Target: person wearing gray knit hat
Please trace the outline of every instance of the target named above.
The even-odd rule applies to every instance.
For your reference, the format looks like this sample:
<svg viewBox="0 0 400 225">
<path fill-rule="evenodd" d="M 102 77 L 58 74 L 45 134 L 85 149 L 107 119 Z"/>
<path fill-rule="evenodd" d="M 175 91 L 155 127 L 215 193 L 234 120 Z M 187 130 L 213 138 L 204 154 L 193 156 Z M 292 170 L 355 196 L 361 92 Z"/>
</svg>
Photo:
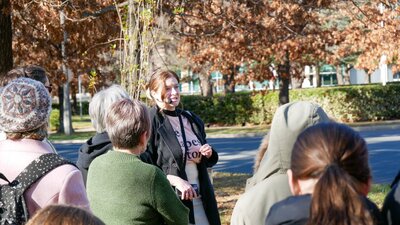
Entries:
<svg viewBox="0 0 400 225">
<path fill-rule="evenodd" d="M 10 83 L 0 90 L 0 125 L 3 131 L 7 133 L 21 133 L 33 131 L 46 125 L 46 131 L 49 117 L 51 110 L 51 98 L 47 89 L 41 82 L 27 78 L 19 78 L 10 82 Z"/>
<path fill-rule="evenodd" d="M 0 128 L 6 132 L 6 139 L 0 141 L 0 170 L 3 176 L 2 177 L 12 181 L 16 180 L 22 185 L 29 181 L 29 179 L 19 179 L 18 175 L 24 170 L 31 179 L 40 174 L 36 171 L 46 171 L 52 167 L 49 163 L 42 161 L 40 157 L 54 157 L 54 152 L 51 146 L 46 141 L 48 125 L 48 121 L 51 109 L 51 99 L 48 91 L 45 86 L 41 82 L 27 78 L 18 78 L 8 83 L 0 92 Z M 90 211 L 90 208 L 85 189 L 81 172 L 74 165 L 68 164 L 63 164 L 45 174 L 25 189 L 23 197 L 25 202 L 24 215 L 33 215 L 40 209 L 52 204 L 60 204 L 78 206 Z M 35 161 L 40 163 L 35 165 L 37 170 L 30 171 L 28 165 Z"/>
</svg>

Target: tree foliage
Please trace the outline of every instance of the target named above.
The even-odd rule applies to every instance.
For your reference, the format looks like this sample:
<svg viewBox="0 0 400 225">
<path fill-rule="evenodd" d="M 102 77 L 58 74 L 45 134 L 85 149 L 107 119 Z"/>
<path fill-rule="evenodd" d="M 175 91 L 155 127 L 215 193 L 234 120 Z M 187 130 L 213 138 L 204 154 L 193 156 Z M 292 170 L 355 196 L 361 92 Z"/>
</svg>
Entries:
<svg viewBox="0 0 400 225">
<path fill-rule="evenodd" d="M 314 65 L 318 63 L 327 63 L 335 65 L 344 64 L 351 64 L 358 68 L 372 71 L 378 67 L 382 55 L 387 56 L 387 62 L 396 68 L 399 63 L 399 52 L 395 49 L 399 42 L 399 1 L 357 0 L 346 1 L 340 0 L 315 0 L 309 1 L 293 0 L 289 1 L 267 0 L 262 1 L 242 0 L 234 1 L 211 0 L 207 1 L 186 1 L 182 6 L 183 10 L 174 17 L 180 25 L 176 32 L 182 36 L 179 53 L 190 60 L 194 69 L 200 69 L 208 66 L 212 70 L 217 70 L 230 75 L 236 66 L 244 66 L 248 69 L 243 73 L 235 76 L 236 82 L 246 82 L 250 80 L 257 80 L 262 81 L 274 77 L 273 70 L 277 71 L 279 75 L 286 74 L 296 77 L 302 76 L 302 72 L 305 65 Z M 281 65 L 289 65 L 289 68 L 278 70 Z"/>
<path fill-rule="evenodd" d="M 288 60 L 297 64 L 310 64 L 317 58 L 324 57 L 326 45 L 332 45 L 332 34 L 327 30 L 321 29 L 321 24 L 318 15 L 319 10 L 328 7 L 323 2 L 317 1 L 223 1 L 213 0 L 215 1 L 195 1 L 189 6 L 185 6 L 189 9 L 177 17 L 183 25 L 178 33 L 184 36 L 181 43 L 180 52 L 183 56 L 188 57 L 199 67 L 205 63 L 212 63 L 212 70 L 218 70 L 224 73 L 230 73 L 235 66 L 247 65 L 248 71 L 247 76 L 237 77 L 241 79 L 263 80 L 273 76 L 271 66 L 277 66 L 284 63 Z"/>
<path fill-rule="evenodd" d="M 73 82 L 77 82 L 77 76 L 83 74 L 88 74 L 92 70 L 97 70 L 97 73 L 105 72 L 104 66 L 110 64 L 110 46 L 118 38 L 119 32 L 119 27 L 117 23 L 117 12 L 101 13 L 106 8 L 113 5 L 113 1 L 59 1 L 47 0 L 37 1 L 25 0 L 19 1 L 13 0 L 12 3 L 13 32 L 14 36 L 13 42 L 14 60 L 16 65 L 25 64 L 37 64 L 42 66 L 50 72 L 50 78 L 53 83 L 59 86 L 65 83 L 67 79 L 63 74 L 61 67 L 62 63 L 61 44 L 63 40 L 64 30 L 67 34 L 66 51 L 66 55 L 68 67 L 74 75 Z M 62 9 L 65 14 L 66 19 L 65 26 L 65 30 L 61 27 L 60 18 L 60 13 Z"/>
</svg>

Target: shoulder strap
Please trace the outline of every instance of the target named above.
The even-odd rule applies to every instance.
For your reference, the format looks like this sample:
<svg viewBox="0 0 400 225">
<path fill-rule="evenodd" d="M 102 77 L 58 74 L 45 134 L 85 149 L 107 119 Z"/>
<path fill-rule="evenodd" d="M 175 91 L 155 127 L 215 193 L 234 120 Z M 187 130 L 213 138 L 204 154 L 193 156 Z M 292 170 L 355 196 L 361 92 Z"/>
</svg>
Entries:
<svg viewBox="0 0 400 225">
<path fill-rule="evenodd" d="M 11 183 L 5 176 L 3 173 L 0 173 L 0 179 L 4 179 L 3 180 L 8 182 L 6 183 Z"/>
<path fill-rule="evenodd" d="M 183 168 L 185 167 L 186 163 L 187 157 L 186 157 L 189 151 L 189 149 L 187 145 L 186 138 L 186 137 L 183 121 L 181 115 L 178 115 L 179 120 L 180 124 L 181 131 L 183 142 L 185 149 L 185 154 L 183 156 L 183 165 L 182 163 Z"/>
<path fill-rule="evenodd" d="M 17 184 L 21 194 L 35 182 L 42 177 L 55 168 L 65 164 L 70 164 L 76 166 L 71 162 L 54 153 L 42 154 L 39 158 L 34 160 L 19 174 L 11 184 L 13 186 Z"/>
<path fill-rule="evenodd" d="M 399 182 L 400 178 L 400 171 L 399 171 L 394 179 L 391 184 L 391 188 L 392 188 Z"/>
<path fill-rule="evenodd" d="M 199 118 L 193 113 L 187 110 L 183 110 L 182 112 L 183 112 L 182 114 L 189 120 L 191 127 L 194 132 L 194 133 L 202 144 L 207 143 L 207 142 L 204 135 L 203 137 L 202 130 L 205 128 L 199 122 Z"/>
</svg>

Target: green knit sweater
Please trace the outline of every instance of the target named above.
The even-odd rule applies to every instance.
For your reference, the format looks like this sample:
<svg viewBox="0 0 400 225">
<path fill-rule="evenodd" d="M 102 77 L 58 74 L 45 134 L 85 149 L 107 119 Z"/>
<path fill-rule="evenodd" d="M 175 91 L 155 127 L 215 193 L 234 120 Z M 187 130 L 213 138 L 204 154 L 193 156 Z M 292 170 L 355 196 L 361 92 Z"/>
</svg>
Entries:
<svg viewBox="0 0 400 225">
<path fill-rule="evenodd" d="M 104 221 L 108 225 L 125 225 L 136 224 L 157 225 L 161 224 L 188 225 L 188 209 L 181 202 L 176 195 L 162 171 L 156 167 L 143 162 L 135 155 L 114 151 L 110 151 L 105 154 L 98 157 L 91 163 L 87 179 L 87 192 L 91 208 L 94 214 Z"/>
</svg>

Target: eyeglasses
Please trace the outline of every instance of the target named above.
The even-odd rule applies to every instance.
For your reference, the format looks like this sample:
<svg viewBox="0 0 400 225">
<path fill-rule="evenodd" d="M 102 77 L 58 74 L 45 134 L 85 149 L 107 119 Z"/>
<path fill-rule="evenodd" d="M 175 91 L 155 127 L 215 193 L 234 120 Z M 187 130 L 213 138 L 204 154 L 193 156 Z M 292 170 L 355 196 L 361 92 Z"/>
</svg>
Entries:
<svg viewBox="0 0 400 225">
<path fill-rule="evenodd" d="M 50 94 L 52 91 L 52 85 L 50 84 L 49 86 L 45 86 L 45 87 L 48 91 Z"/>
</svg>

